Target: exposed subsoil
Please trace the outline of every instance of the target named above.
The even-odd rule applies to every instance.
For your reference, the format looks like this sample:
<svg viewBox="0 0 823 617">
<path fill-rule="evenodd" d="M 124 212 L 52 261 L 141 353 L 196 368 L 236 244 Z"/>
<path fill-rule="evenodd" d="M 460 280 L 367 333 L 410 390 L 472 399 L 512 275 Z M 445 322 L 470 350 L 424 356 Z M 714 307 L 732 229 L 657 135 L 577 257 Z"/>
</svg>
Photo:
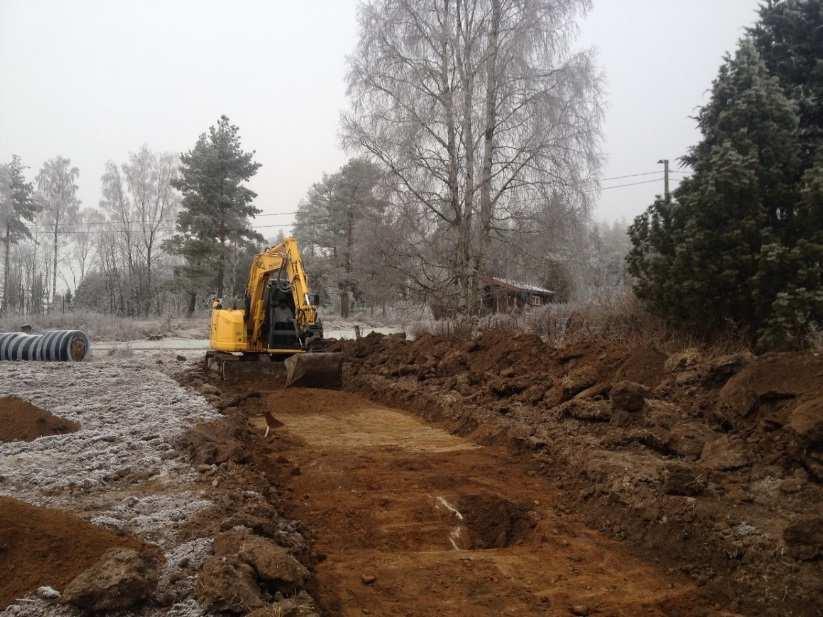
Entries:
<svg viewBox="0 0 823 617">
<path fill-rule="evenodd" d="M 107 550 L 116 547 L 128 547 L 141 552 L 146 551 L 156 556 L 155 551 L 133 536 L 124 534 L 117 534 L 93 525 L 66 511 L 39 507 L 8 497 L 0 497 L 0 610 L 15 599 L 43 586 L 49 586 L 60 589 L 82 572 L 94 565 Z"/>
<path fill-rule="evenodd" d="M 266 477 L 272 498 L 310 542 L 289 548 L 313 573 L 304 583 L 325 615 L 433 616 L 454 615 L 722 615 L 720 608 L 687 577 L 633 554 L 626 546 L 587 526 L 581 516 L 568 507 L 568 498 L 547 480 L 533 461 L 499 446 L 478 444 L 434 426 L 410 413 L 377 404 L 352 393 L 315 389 L 283 389 L 280 379 L 250 377 L 230 382 L 210 381 L 219 388 L 230 431 L 193 431 L 191 455 L 222 458 L 234 450 L 248 470 Z M 282 537 L 247 518 L 243 526 L 285 545 Z M 236 587 L 243 574 L 232 570 Z M 236 519 L 216 525 L 226 530 Z"/>
<path fill-rule="evenodd" d="M 505 448 L 539 472 L 555 509 L 582 515 L 589 526 L 625 542 L 621 546 L 637 558 L 656 561 L 691 578 L 700 588 L 701 596 L 749 615 L 823 615 L 823 358 L 812 353 L 772 354 L 756 357 L 746 353 L 712 355 L 691 350 L 669 355 L 654 347 L 638 347 L 595 341 L 560 349 L 549 348 L 538 337 L 492 330 L 469 342 L 428 336 L 409 343 L 398 337 L 373 336 L 337 345 L 347 356 L 346 387 L 367 394 L 370 399 L 406 408 L 476 443 Z M 516 503 L 519 482 L 509 478 L 507 498 Z M 696 606 L 684 614 L 701 614 Z"/>
<path fill-rule="evenodd" d="M 54 415 L 28 402 L 15 397 L 0 397 L 0 442 L 25 441 L 32 441 L 40 437 L 52 435 L 60 435 L 80 430 L 80 424 Z"/>
</svg>

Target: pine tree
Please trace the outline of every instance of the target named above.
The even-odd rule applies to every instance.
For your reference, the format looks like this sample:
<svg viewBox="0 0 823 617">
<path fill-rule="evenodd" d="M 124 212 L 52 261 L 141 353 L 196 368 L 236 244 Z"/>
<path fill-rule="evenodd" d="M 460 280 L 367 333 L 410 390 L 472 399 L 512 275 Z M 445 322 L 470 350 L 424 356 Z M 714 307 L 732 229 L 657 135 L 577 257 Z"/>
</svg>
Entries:
<svg viewBox="0 0 823 617">
<path fill-rule="evenodd" d="M 733 58 L 727 57 L 713 84 L 710 101 L 697 115 L 702 139 L 683 160 L 695 173 L 675 191 L 673 203 L 656 202 L 629 229 L 633 247 L 628 257 L 629 273 L 636 278 L 635 293 L 660 315 L 710 335 L 732 325 L 770 344 L 778 344 L 773 316 L 774 303 L 789 293 L 796 263 L 791 254 L 808 231 L 799 219 L 801 166 L 796 106 L 786 97 L 777 79 L 771 75 L 751 42 L 744 39 Z"/>
<path fill-rule="evenodd" d="M 769 0 L 760 6 L 758 23 L 748 31 L 753 42 L 771 73 L 779 79 L 786 95 L 797 103 L 800 118 L 799 137 L 801 143 L 803 167 L 807 169 L 814 164 L 816 153 L 823 143 L 823 0 Z"/>
<path fill-rule="evenodd" d="M 10 259 L 10 249 L 12 244 L 16 244 L 22 239 L 30 238 L 31 234 L 28 225 L 32 223 L 40 208 L 34 197 L 33 183 L 25 181 L 24 166 L 19 156 L 13 155 L 10 163 L 4 166 L 6 179 L 0 200 L 0 231 L 2 238 L 4 261 L 3 292 L 0 313 L 4 313 L 7 309 L 7 296 L 9 289 Z"/>
<path fill-rule="evenodd" d="M 362 295 L 362 287 L 359 283 L 363 276 L 373 279 L 378 275 L 375 270 L 374 255 L 363 255 L 362 247 L 368 244 L 367 233 L 375 234 L 380 232 L 375 225 L 367 225 L 378 219 L 385 203 L 376 196 L 375 190 L 384 175 L 378 166 L 366 159 L 356 158 L 350 160 L 333 175 L 324 175 L 322 180 L 311 187 L 306 198 L 298 207 L 294 233 L 301 243 L 316 286 L 324 281 L 329 285 L 337 288 L 341 315 L 346 318 L 349 313 L 349 293 L 356 297 Z M 327 259 L 315 258 L 315 252 L 329 255 Z M 371 227 L 368 232 L 363 227 Z"/>
<path fill-rule="evenodd" d="M 238 126 L 231 124 L 228 116 L 222 115 L 217 124 L 210 127 L 207 133 L 201 134 L 192 150 L 181 155 L 181 175 L 172 183 L 182 194 L 181 209 L 177 218 L 177 234 L 166 244 L 167 248 L 185 259 L 185 265 L 177 270 L 189 294 L 189 310 L 193 312 L 196 296 L 208 290 L 212 285 L 218 297 L 223 297 L 228 252 L 232 243 L 262 242 L 263 238 L 251 228 L 249 220 L 261 212 L 251 203 L 258 195 L 243 184 L 255 175 L 261 165 L 253 160 L 255 152 L 243 151 Z"/>
</svg>

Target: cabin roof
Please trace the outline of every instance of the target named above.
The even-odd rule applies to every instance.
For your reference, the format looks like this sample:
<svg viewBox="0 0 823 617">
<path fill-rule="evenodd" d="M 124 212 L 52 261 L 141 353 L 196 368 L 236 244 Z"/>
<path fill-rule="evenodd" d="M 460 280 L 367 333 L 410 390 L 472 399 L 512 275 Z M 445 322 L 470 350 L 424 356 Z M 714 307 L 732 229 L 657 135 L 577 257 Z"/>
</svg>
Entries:
<svg viewBox="0 0 823 617">
<path fill-rule="evenodd" d="M 500 287 L 511 291 L 524 292 L 545 296 L 552 296 L 556 292 L 534 285 L 500 277 L 481 277 L 481 284 L 486 286 Z"/>
</svg>

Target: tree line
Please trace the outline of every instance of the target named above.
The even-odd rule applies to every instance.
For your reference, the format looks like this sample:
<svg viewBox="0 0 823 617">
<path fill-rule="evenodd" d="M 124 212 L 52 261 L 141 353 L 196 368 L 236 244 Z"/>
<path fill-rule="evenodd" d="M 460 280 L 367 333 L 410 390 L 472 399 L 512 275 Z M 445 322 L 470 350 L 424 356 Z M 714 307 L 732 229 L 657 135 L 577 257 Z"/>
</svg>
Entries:
<svg viewBox="0 0 823 617">
<path fill-rule="evenodd" d="M 421 258 L 417 253 L 404 252 L 405 230 L 402 208 L 392 201 L 394 176 L 378 164 L 363 157 L 350 159 L 334 173 L 326 174 L 312 186 L 298 206 L 294 228 L 313 289 L 319 293 L 326 305 L 334 307 L 345 317 L 354 309 L 385 311 L 386 307 L 404 301 L 415 304 L 427 304 L 456 312 L 459 305 L 448 306 L 448 302 L 459 302 L 460 294 L 456 282 L 450 287 L 431 284 L 417 267 Z M 624 259 L 629 246 L 625 223 L 596 223 L 579 213 L 574 214 L 554 203 L 533 226 L 533 233 L 513 233 L 496 238 L 493 264 L 485 270 L 488 275 L 539 285 L 555 292 L 554 301 L 589 300 L 595 294 L 619 294 L 625 286 Z M 446 243 L 439 249 L 448 250 Z"/>
<path fill-rule="evenodd" d="M 298 207 L 294 231 L 301 243 L 313 285 L 345 315 L 352 305 L 380 307 L 403 299 L 437 305 L 447 314 L 475 313 L 480 309 L 483 277 L 496 276 L 549 287 L 560 301 L 598 288 L 611 290 L 622 282 L 622 234 L 591 224 L 590 213 L 599 186 L 602 82 L 591 51 L 575 48 L 578 24 L 590 6 L 589 0 L 376 0 L 360 5 L 358 42 L 348 61 L 347 83 L 350 103 L 341 118 L 342 143 L 354 156 L 338 170 L 315 183 Z M 193 309 L 207 293 L 241 298 L 249 260 L 264 240 L 250 225 L 259 211 L 246 184 L 260 166 L 243 147 L 236 127 L 224 116 L 179 157 L 142 148 L 122 164 L 109 163 L 102 178 L 100 208 L 81 208 L 76 196 L 78 173 L 67 158 L 54 159 L 47 184 L 31 186 L 29 211 L 13 198 L 3 198 L 3 218 L 16 221 L 8 235 L 2 310 L 38 311 L 59 301 L 58 279 L 75 304 L 126 315 Z"/>
<path fill-rule="evenodd" d="M 124 163 L 107 162 L 101 180 L 101 196 L 98 207 L 82 207 L 78 195 L 79 169 L 61 155 L 45 162 L 32 181 L 26 178 L 26 168 L 19 156 L 0 166 L 0 224 L 2 231 L 3 267 L 0 312 L 31 314 L 77 306 L 131 317 L 195 311 L 198 301 L 211 294 L 242 296 L 249 261 L 265 239 L 251 228 L 251 219 L 260 211 L 251 204 L 256 195 L 244 185 L 259 169 L 252 152 L 243 151 L 238 128 L 222 115 L 216 124 L 199 137 L 193 149 L 180 155 L 154 152 L 146 144 L 130 154 Z"/>
</svg>

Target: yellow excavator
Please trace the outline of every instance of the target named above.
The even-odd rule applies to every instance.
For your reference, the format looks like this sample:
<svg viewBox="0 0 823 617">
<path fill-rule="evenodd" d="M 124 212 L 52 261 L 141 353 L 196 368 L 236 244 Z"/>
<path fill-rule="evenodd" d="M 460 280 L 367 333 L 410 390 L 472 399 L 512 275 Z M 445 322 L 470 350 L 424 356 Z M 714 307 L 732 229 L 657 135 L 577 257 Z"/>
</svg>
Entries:
<svg viewBox="0 0 823 617">
<path fill-rule="evenodd" d="M 217 300 L 212 304 L 209 346 L 206 363 L 225 379 L 233 367 L 261 369 L 261 362 L 271 363 L 285 360 L 286 384 L 313 387 L 333 387 L 341 385 L 342 353 L 322 353 L 323 337 L 322 323 L 317 314 L 318 296 L 311 293 L 296 240 L 291 236 L 278 244 L 259 252 L 252 261 L 245 293 L 244 309 L 226 309 Z"/>
</svg>

